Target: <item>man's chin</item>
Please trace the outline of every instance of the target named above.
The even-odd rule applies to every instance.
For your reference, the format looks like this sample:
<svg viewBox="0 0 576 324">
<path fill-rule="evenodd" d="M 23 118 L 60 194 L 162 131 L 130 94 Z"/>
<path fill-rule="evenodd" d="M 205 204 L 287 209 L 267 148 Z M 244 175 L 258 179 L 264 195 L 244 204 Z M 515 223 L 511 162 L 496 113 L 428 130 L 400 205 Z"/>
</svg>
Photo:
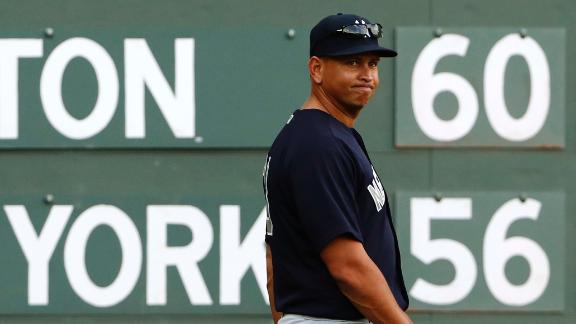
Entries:
<svg viewBox="0 0 576 324">
<path fill-rule="evenodd" d="M 364 105 L 362 104 L 354 103 L 356 104 L 351 104 L 346 107 L 348 113 L 353 116 L 356 117 L 360 112 L 363 109 Z"/>
<path fill-rule="evenodd" d="M 360 110 L 369 103 L 370 99 L 370 97 L 361 97 L 363 98 L 358 98 L 349 104 L 354 107 L 358 110 Z"/>
</svg>

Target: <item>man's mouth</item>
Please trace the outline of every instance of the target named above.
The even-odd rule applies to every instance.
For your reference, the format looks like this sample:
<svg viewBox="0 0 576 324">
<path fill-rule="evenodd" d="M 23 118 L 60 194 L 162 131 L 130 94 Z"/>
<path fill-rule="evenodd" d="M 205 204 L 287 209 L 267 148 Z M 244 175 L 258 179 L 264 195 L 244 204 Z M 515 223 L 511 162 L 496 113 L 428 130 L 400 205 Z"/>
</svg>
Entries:
<svg viewBox="0 0 576 324">
<path fill-rule="evenodd" d="M 357 85 L 352 87 L 355 90 L 365 92 L 371 92 L 373 91 L 373 87 L 369 85 Z"/>
</svg>

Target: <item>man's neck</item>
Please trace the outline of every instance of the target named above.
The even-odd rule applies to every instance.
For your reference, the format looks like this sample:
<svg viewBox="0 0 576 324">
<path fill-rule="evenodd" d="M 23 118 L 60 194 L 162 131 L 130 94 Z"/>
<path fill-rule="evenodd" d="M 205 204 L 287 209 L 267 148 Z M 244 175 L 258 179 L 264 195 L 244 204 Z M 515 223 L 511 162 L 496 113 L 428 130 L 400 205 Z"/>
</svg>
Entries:
<svg viewBox="0 0 576 324">
<path fill-rule="evenodd" d="M 306 100 L 302 106 L 302 109 L 316 109 L 324 111 L 331 115 L 339 121 L 345 125 L 350 128 L 354 127 L 354 124 L 358 116 L 357 114 L 354 116 L 346 112 L 343 108 L 332 102 L 327 97 L 322 91 L 312 91 L 310 97 Z"/>
</svg>

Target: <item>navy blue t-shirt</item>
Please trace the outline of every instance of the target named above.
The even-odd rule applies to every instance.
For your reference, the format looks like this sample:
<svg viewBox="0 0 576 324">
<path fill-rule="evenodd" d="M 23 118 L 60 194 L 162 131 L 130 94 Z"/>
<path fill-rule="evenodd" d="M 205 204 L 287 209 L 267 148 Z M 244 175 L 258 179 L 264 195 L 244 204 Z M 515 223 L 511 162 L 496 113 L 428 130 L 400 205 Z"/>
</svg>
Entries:
<svg viewBox="0 0 576 324">
<path fill-rule="evenodd" d="M 268 216 L 266 231 L 266 241 L 272 252 L 274 284 L 276 308 L 280 312 L 327 318 L 352 320 L 364 317 L 341 292 L 320 256 L 320 252 L 334 239 L 340 236 L 348 236 L 362 243 L 367 253 L 382 272 L 399 306 L 405 310 L 408 306 L 408 300 L 401 272 L 400 257 L 386 193 L 370 161 L 361 137 L 355 129 L 349 128 L 327 113 L 316 109 L 296 110 L 277 137 L 268 154 L 264 171 L 264 189 L 267 202 Z"/>
</svg>

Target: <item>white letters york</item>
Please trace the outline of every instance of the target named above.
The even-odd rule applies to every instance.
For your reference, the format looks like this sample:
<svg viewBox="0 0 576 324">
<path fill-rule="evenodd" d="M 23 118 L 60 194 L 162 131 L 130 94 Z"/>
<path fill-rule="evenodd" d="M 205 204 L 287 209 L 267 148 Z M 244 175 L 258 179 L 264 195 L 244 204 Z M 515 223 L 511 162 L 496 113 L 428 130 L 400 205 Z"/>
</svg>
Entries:
<svg viewBox="0 0 576 324">
<path fill-rule="evenodd" d="M 42 108 L 51 126 L 59 133 L 69 139 L 80 140 L 91 138 L 106 128 L 115 114 L 118 105 L 120 89 L 118 72 L 114 61 L 104 47 L 90 39 L 77 37 L 68 39 L 59 44 L 48 56 L 41 72 L 39 93 Z M 174 40 L 174 90 L 163 74 L 145 39 L 127 37 L 124 41 L 124 61 L 120 62 L 124 67 L 124 75 L 125 139 L 141 139 L 146 137 L 145 126 L 145 94 L 147 89 L 156 102 L 159 109 L 175 138 L 193 138 L 195 134 L 195 95 L 194 62 L 195 43 L 193 38 L 178 38 Z M 20 38 L 22 39 L 0 39 L 0 109 L 0 140 L 11 140 L 19 138 L 19 59 L 37 59 L 43 57 L 43 39 Z M 90 113 L 80 120 L 69 113 L 62 95 L 62 85 L 66 68 L 75 58 L 82 58 L 93 68 L 98 86 L 97 99 Z"/>
<path fill-rule="evenodd" d="M 86 303 L 95 307 L 105 308 L 115 306 L 130 296 L 142 273 L 146 275 L 146 305 L 162 306 L 167 304 L 168 287 L 167 280 L 167 268 L 175 266 L 191 305 L 214 305 L 212 297 L 198 265 L 212 250 L 214 239 L 214 231 L 207 215 L 197 207 L 189 205 L 147 205 L 146 233 L 140 233 L 133 221 L 124 211 L 113 205 L 95 205 L 83 211 L 72 224 L 64 240 L 63 263 L 66 276 L 73 291 Z M 242 241 L 240 235 L 240 205 L 221 205 L 220 209 L 219 256 L 219 305 L 241 305 L 241 282 L 249 270 L 253 271 L 263 302 L 267 303 L 265 252 L 264 239 L 261 234 L 265 227 L 266 211 L 262 211 Z M 49 306 L 50 262 L 72 214 L 74 207 L 70 205 L 53 205 L 42 227 L 36 231 L 24 205 L 5 205 L 3 208 L 28 265 L 28 305 Z M 89 239 L 94 230 L 101 226 L 108 226 L 117 237 L 122 258 L 119 271 L 112 283 L 106 286 L 97 285 L 90 277 L 90 270 L 86 261 L 86 252 Z M 180 226 L 190 231 L 193 239 L 189 244 L 182 246 L 170 246 L 168 242 L 168 226 Z M 141 240 L 141 236 L 146 238 L 145 245 Z"/>
<path fill-rule="evenodd" d="M 377 211 L 379 212 L 385 204 L 386 198 L 385 192 L 382 185 L 376 172 L 372 165 L 373 179 L 372 184 L 368 185 L 367 188 L 371 195 L 374 201 Z"/>
</svg>

